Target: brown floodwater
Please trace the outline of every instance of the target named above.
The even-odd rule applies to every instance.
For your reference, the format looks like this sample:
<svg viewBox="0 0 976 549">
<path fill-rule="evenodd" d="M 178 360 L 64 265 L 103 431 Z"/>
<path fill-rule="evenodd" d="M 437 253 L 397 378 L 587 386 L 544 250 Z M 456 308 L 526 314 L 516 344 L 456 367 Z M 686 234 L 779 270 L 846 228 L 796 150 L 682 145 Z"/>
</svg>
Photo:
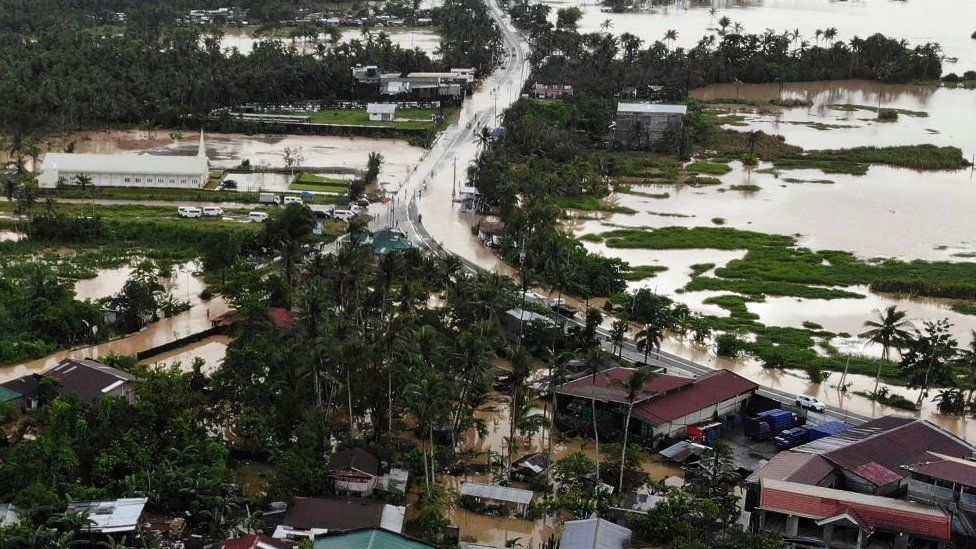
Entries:
<svg viewBox="0 0 976 549">
<path fill-rule="evenodd" d="M 799 30 L 802 39 L 816 45 L 815 30 L 836 27 L 838 40 L 849 41 L 854 35 L 864 38 L 879 32 L 894 38 L 907 40 L 913 45 L 935 42 L 941 44 L 945 56 L 959 59 L 955 62 L 944 61 L 943 71 L 961 73 L 967 70 L 976 70 L 976 43 L 970 37 L 976 28 L 976 3 L 969 0 L 908 0 L 904 1 L 874 0 L 841 1 L 829 0 L 725 0 L 697 1 L 681 0 L 634 13 L 604 13 L 599 2 L 573 2 L 566 0 L 545 0 L 554 10 L 573 6 L 578 7 L 584 12 L 578 27 L 584 32 L 602 32 L 605 20 L 611 23 L 609 31 L 615 34 L 630 33 L 647 42 L 662 40 L 666 31 L 673 29 L 679 33 L 674 46 L 691 48 L 704 36 L 718 33 L 717 21 L 724 15 L 741 24 L 745 32 L 760 34 L 769 28 L 777 33 Z M 712 6 L 718 10 L 714 16 L 708 11 Z"/>
<path fill-rule="evenodd" d="M 198 333 L 211 327 L 210 318 L 228 311 L 223 299 L 218 297 L 206 302 L 200 301 L 199 294 L 206 285 L 201 278 L 193 275 L 197 264 L 192 263 L 177 266 L 174 277 L 161 279 L 162 285 L 178 299 L 189 302 L 192 306 L 189 310 L 170 318 L 164 318 L 133 334 L 96 345 L 56 352 L 43 358 L 20 364 L 0 368 L 0 383 L 31 373 L 37 373 L 53 366 L 63 358 L 96 358 L 112 354 L 131 355 Z M 104 293 L 108 288 L 120 287 L 128 275 L 123 269 L 111 269 L 100 272 L 107 279 L 86 287 L 93 294 L 79 295 L 79 299 L 92 298 L 95 294 Z"/>
<path fill-rule="evenodd" d="M 143 362 L 150 364 L 171 366 L 179 363 L 180 370 L 189 371 L 195 358 L 202 358 L 205 362 L 202 372 L 207 375 L 211 374 L 220 367 L 232 338 L 225 335 L 214 335 L 201 340 L 160 354 L 145 358 Z"/>
<path fill-rule="evenodd" d="M 254 36 L 250 29 L 242 29 L 233 28 L 225 30 L 221 43 L 221 49 L 229 52 L 235 49 L 243 55 L 249 55 L 260 41 L 275 41 L 289 47 L 294 46 L 298 52 L 311 54 L 317 52 L 319 42 L 328 50 L 333 48 L 324 33 L 319 35 L 317 41 L 313 42 L 288 38 L 274 38 Z M 406 49 L 419 49 L 435 60 L 439 57 L 436 53 L 440 44 L 440 36 L 433 28 L 381 27 L 369 28 L 374 41 L 382 31 L 389 37 L 391 43 Z M 338 44 L 345 44 L 355 40 L 365 43 L 367 39 L 358 28 L 345 28 L 340 28 L 341 34 Z"/>
<path fill-rule="evenodd" d="M 0 230 L 0 242 L 7 241 L 18 241 L 26 236 L 25 233 L 20 232 L 11 230 Z"/>
</svg>

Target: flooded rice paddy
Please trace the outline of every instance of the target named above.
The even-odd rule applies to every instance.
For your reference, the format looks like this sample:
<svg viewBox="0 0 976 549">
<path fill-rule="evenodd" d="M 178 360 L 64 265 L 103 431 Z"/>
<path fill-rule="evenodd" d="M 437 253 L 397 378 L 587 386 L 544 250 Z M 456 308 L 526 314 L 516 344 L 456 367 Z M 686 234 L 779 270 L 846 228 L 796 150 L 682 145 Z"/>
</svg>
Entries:
<svg viewBox="0 0 976 549">
<path fill-rule="evenodd" d="M 671 2 L 646 2 L 647 8 L 640 11 L 627 13 L 608 13 L 601 11 L 601 3 L 591 1 L 580 3 L 565 0 L 545 0 L 553 9 L 553 19 L 557 9 L 575 6 L 584 11 L 578 27 L 584 32 L 602 32 L 605 20 L 611 21 L 609 31 L 618 34 L 628 32 L 647 42 L 662 40 L 666 31 L 672 28 L 679 33 L 675 45 L 686 49 L 694 46 L 702 37 L 719 31 L 718 21 L 724 16 L 741 25 L 744 32 L 760 34 L 769 29 L 776 33 L 799 30 L 801 39 L 816 44 L 816 29 L 837 28 L 837 40 L 848 41 L 855 36 L 863 38 L 879 32 L 894 38 L 907 40 L 913 45 L 935 42 L 940 44 L 947 59 L 943 65 L 945 73 L 976 70 L 976 44 L 970 37 L 976 29 L 976 4 L 970 0 L 861 0 L 847 1 L 825 0 L 678 0 Z M 713 6 L 716 11 L 714 15 L 709 11 Z"/>
<path fill-rule="evenodd" d="M 428 27 L 415 28 L 407 27 L 370 27 L 370 38 L 362 34 L 361 28 L 343 27 L 337 45 L 347 44 L 352 41 L 364 43 L 368 40 L 378 40 L 381 33 L 386 35 L 392 44 L 405 49 L 419 49 L 435 60 L 439 57 L 436 53 L 440 44 L 440 35 L 435 29 Z M 287 47 L 294 47 L 298 52 L 311 54 L 319 51 L 320 47 L 326 51 L 332 49 L 330 38 L 324 33 L 319 34 L 316 40 L 310 41 L 298 39 L 256 36 L 251 29 L 233 29 L 226 29 L 220 43 L 221 50 L 230 54 L 235 50 L 244 55 L 249 55 L 261 41 L 275 41 Z"/>
</svg>

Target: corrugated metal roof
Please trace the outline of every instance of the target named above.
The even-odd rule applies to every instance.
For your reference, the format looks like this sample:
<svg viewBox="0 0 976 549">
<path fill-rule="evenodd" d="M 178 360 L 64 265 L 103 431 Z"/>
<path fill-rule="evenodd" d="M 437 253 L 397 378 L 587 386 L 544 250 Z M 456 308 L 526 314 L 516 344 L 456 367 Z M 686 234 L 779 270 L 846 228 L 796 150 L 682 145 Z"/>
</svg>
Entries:
<svg viewBox="0 0 976 549">
<path fill-rule="evenodd" d="M 901 467 L 921 461 L 929 450 L 951 456 L 962 457 L 971 455 L 976 449 L 965 441 L 927 421 L 898 416 L 885 416 L 837 434 L 797 447 L 794 451 L 821 455 L 839 467 L 856 474 L 879 487 L 904 478 L 908 474 Z"/>
<path fill-rule="evenodd" d="M 632 531 L 627 528 L 599 518 L 569 521 L 564 524 L 563 534 L 560 544 L 560 549 L 622 549 L 632 536 Z"/>
<path fill-rule="evenodd" d="M 675 392 L 643 402 L 634 408 L 633 415 L 656 426 L 661 425 L 718 404 L 737 396 L 757 389 L 758 385 L 728 370 L 723 369 L 711 372 L 695 380 L 690 386 Z"/>
<path fill-rule="evenodd" d="M 927 452 L 925 459 L 917 463 L 906 466 L 905 468 L 923 475 L 971 487 L 976 487 L 976 462 L 933 452 Z"/>
<path fill-rule="evenodd" d="M 397 105 L 393 103 L 367 103 L 367 113 L 388 114 L 394 114 L 396 110 Z"/>
<path fill-rule="evenodd" d="M 679 441 L 679 442 L 667 448 L 661 450 L 659 453 L 663 456 L 673 461 L 682 462 L 692 455 L 700 455 L 709 449 L 709 447 L 689 441 Z"/>
<path fill-rule="evenodd" d="M 6 387 L 0 386 L 0 402 L 8 402 L 12 400 L 15 400 L 24 396 L 20 393 Z"/>
<path fill-rule="evenodd" d="M 532 322 L 539 321 L 548 324 L 554 324 L 554 322 L 547 316 L 537 313 L 519 308 L 514 308 L 507 311 L 507 314 L 514 318 L 522 321 L 531 323 Z"/>
<path fill-rule="evenodd" d="M 870 532 L 878 527 L 899 532 L 904 532 L 946 540 L 951 536 L 951 516 L 938 508 L 900 500 L 796 483 L 764 479 L 761 483 L 759 509 L 820 520 L 847 514 L 854 517 L 860 527 Z"/>
<path fill-rule="evenodd" d="M 42 172 L 53 169 L 76 173 L 143 174 L 166 174 L 199 176 L 209 169 L 206 156 L 131 154 L 59 153 L 47 153 L 42 164 Z"/>
<path fill-rule="evenodd" d="M 831 463 L 819 455 L 789 451 L 785 451 L 777 454 L 765 465 L 750 475 L 746 480 L 750 483 L 754 483 L 764 479 L 788 481 L 806 484 L 817 484 L 833 472 L 834 468 Z"/>
<path fill-rule="evenodd" d="M 622 102 L 618 104 L 617 113 L 625 112 L 648 113 L 673 114 L 686 114 L 687 110 L 687 105 L 673 105 L 656 103 L 636 102 Z"/>
<path fill-rule="evenodd" d="M 599 401 L 620 404 L 627 404 L 627 391 L 618 385 L 630 379 L 635 370 L 621 367 L 613 367 L 596 374 L 595 378 L 591 375 L 586 375 L 562 385 L 556 388 L 557 394 L 590 399 L 594 397 Z M 694 378 L 664 374 L 655 377 L 645 385 L 635 402 L 640 402 L 661 393 L 667 393 L 694 383 Z"/>
<path fill-rule="evenodd" d="M 87 531 L 103 533 L 112 533 L 129 532 L 136 529 L 139 519 L 148 500 L 147 498 L 121 498 L 123 499 L 73 503 L 67 506 L 69 510 L 77 512 L 86 512 L 90 525 L 84 528 Z"/>
<path fill-rule="evenodd" d="M 485 484 L 474 482 L 464 482 L 461 487 L 461 495 L 507 502 L 524 505 L 529 504 L 534 496 L 534 492 L 522 489 L 502 486 L 493 484 Z"/>
<path fill-rule="evenodd" d="M 336 535 L 329 535 L 316 539 L 313 544 L 313 549 L 425 549 L 433 546 L 397 533 L 375 528 L 371 529 L 359 530 Z"/>
</svg>

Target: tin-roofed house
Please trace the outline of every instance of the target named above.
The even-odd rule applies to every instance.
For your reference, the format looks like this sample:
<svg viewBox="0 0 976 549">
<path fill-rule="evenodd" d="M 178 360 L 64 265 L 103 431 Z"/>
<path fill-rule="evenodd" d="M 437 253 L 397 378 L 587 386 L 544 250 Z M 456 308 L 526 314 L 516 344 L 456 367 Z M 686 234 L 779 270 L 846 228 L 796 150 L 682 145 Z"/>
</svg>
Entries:
<svg viewBox="0 0 976 549">
<path fill-rule="evenodd" d="M 71 503 L 67 510 L 86 515 L 89 523 L 80 529 L 86 533 L 113 535 L 131 533 L 138 529 L 140 518 L 147 503 L 148 498 L 120 498 L 122 499 Z"/>
<path fill-rule="evenodd" d="M 103 396 L 119 396 L 134 403 L 136 397 L 135 390 L 138 379 L 131 374 L 89 359 L 63 359 L 58 364 L 41 374 L 54 379 L 60 383 L 59 394 L 64 395 L 75 395 L 85 402 L 92 402 Z"/>
<path fill-rule="evenodd" d="M 469 481 L 462 484 L 460 492 L 462 506 L 476 511 L 486 504 L 492 504 L 514 510 L 516 516 L 524 516 L 535 495 L 532 491 L 523 489 L 492 484 L 487 484 Z"/>
<path fill-rule="evenodd" d="M 397 105 L 392 103 L 367 103 L 367 113 L 369 121 L 394 121 L 396 117 L 396 111 Z"/>
<path fill-rule="evenodd" d="M 632 530 L 600 518 L 569 521 L 564 524 L 563 534 L 560 544 L 560 549 L 623 549 L 629 546 L 632 536 Z"/>
<path fill-rule="evenodd" d="M 372 494 L 376 486 L 380 471 L 380 464 L 378 458 L 361 448 L 349 448 L 340 451 L 333 455 L 329 464 L 330 476 L 335 479 L 335 489 L 337 493 L 361 496 L 368 496 Z"/>
<path fill-rule="evenodd" d="M 617 145 L 624 148 L 643 150 L 657 150 L 674 153 L 680 147 L 683 131 L 684 118 L 687 112 L 687 106 L 642 102 L 619 102 L 617 108 L 617 112 L 614 130 L 614 139 Z"/>
</svg>

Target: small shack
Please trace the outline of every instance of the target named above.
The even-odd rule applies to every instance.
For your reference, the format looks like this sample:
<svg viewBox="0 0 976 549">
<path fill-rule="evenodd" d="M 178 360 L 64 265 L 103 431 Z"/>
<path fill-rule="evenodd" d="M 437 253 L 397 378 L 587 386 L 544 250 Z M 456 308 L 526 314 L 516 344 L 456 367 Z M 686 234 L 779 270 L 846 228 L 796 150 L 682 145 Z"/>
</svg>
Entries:
<svg viewBox="0 0 976 549">
<path fill-rule="evenodd" d="M 397 105 L 393 103 L 367 103 L 367 113 L 369 121 L 394 121 L 396 117 L 396 111 Z"/>
<path fill-rule="evenodd" d="M 486 484 L 474 482 L 463 482 L 460 492 L 462 498 L 469 498 L 479 503 L 484 503 L 488 502 L 502 504 L 514 509 L 516 515 L 524 515 L 534 496 L 534 491 L 492 484 Z"/>
<path fill-rule="evenodd" d="M 642 102 L 619 102 L 614 130 L 614 138 L 618 146 L 631 149 L 646 150 L 676 151 L 680 145 L 683 129 L 684 118 L 687 112 L 687 106 Z"/>
</svg>

